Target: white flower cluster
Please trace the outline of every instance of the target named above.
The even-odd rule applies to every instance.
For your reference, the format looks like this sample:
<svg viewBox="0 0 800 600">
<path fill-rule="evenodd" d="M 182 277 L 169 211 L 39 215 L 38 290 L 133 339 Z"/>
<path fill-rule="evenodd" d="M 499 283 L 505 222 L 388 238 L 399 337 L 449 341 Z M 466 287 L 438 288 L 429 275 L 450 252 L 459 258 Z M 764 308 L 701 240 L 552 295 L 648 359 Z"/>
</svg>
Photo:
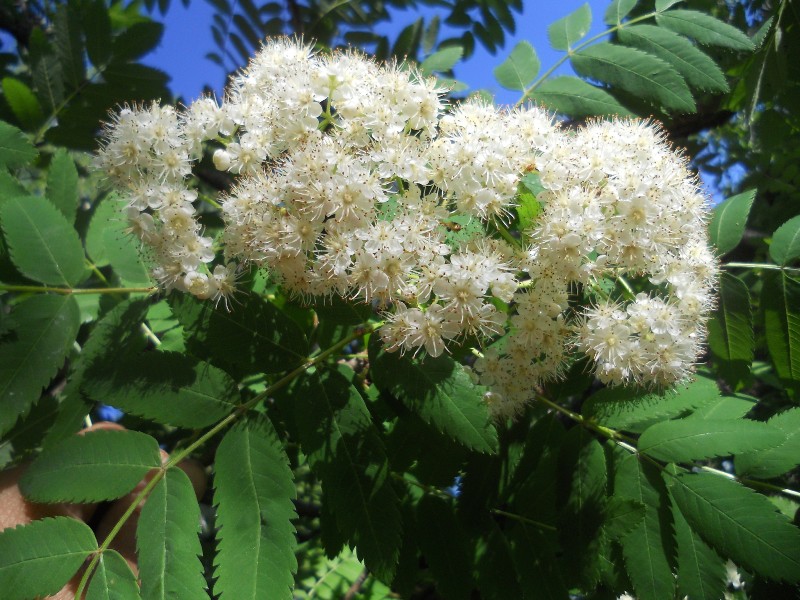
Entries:
<svg viewBox="0 0 800 600">
<path fill-rule="evenodd" d="M 475 365 L 476 377 L 491 389 L 486 398 L 498 418 L 516 414 L 543 381 L 561 376 L 578 349 L 593 360 L 597 377 L 610 384 L 671 385 L 686 378 L 700 350 L 716 269 L 705 235 L 706 204 L 685 164 L 652 123 L 623 120 L 593 123 L 575 132 L 561 130 L 547 113 L 535 107 L 504 111 L 475 99 L 448 110 L 432 80 L 424 79 L 413 68 L 377 64 L 356 53 L 316 54 L 294 40 L 271 40 L 235 80 L 222 106 L 205 97 L 181 113 L 156 106 L 122 110 L 110 126 L 97 162 L 127 193 L 132 230 L 153 250 L 158 280 L 167 288 L 176 288 L 204 298 L 230 295 L 236 270 L 250 264 L 266 268 L 287 290 L 302 297 L 337 296 L 377 305 L 388 317 L 380 333 L 387 349 L 441 355 L 449 345 L 467 340 L 485 348 Z M 226 226 L 221 239 L 226 265 L 217 264 L 212 240 L 202 235 L 192 204 L 198 194 L 190 187 L 192 164 L 202 156 L 204 144 L 212 148 L 215 168 L 237 175 L 235 186 L 221 201 Z M 515 217 L 523 176 L 537 174 L 544 189 L 533 202 L 542 209 L 529 228 L 506 229 Z M 607 283 L 626 277 L 648 293 L 609 294 Z"/>
</svg>

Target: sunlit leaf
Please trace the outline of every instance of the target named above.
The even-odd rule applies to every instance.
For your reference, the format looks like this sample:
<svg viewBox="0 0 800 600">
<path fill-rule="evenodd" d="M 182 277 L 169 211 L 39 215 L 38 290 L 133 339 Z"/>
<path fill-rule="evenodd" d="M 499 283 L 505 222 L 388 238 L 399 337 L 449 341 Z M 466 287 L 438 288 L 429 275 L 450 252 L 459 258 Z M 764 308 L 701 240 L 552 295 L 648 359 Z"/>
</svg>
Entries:
<svg viewBox="0 0 800 600">
<path fill-rule="evenodd" d="M 98 547 L 95 537 L 88 525 L 75 519 L 66 517 L 55 517 L 36 521 L 0 531 L 0 585 L 4 600 L 27 600 L 33 597 L 53 595 L 70 579 L 87 558 Z"/>
</svg>

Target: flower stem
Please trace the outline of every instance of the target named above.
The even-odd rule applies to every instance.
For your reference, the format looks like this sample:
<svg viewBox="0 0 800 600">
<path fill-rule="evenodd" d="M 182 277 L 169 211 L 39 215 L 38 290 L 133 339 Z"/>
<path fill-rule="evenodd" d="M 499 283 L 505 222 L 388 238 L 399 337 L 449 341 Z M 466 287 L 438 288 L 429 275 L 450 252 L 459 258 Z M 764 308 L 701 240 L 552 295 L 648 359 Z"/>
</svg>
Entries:
<svg viewBox="0 0 800 600">
<path fill-rule="evenodd" d="M 52 293 L 65 295 L 98 294 L 115 294 L 138 293 L 152 294 L 158 291 L 158 287 L 141 287 L 127 288 L 123 287 L 111 288 L 68 288 L 47 286 L 19 285 L 6 284 L 0 283 L 0 291 L 4 291 L 26 293 Z"/>
</svg>

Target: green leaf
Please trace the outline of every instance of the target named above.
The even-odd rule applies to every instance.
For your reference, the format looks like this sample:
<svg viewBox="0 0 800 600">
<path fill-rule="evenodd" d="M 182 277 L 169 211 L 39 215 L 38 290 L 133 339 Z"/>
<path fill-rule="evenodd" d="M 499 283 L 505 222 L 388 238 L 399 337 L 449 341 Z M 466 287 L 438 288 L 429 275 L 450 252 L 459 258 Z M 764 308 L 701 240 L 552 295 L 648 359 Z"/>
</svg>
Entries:
<svg viewBox="0 0 800 600">
<path fill-rule="evenodd" d="M 590 397 L 584 405 L 582 412 L 584 417 L 591 418 L 608 427 L 637 432 L 641 432 L 649 426 L 665 419 L 677 417 L 690 410 L 716 401 L 721 397 L 715 381 L 704 377 L 698 377 L 695 381 L 685 387 L 670 391 L 663 394 L 638 392 L 634 389 L 617 387 L 602 389 Z"/>
<path fill-rule="evenodd" d="M 363 399 L 356 389 L 337 371 L 316 372 L 296 381 L 282 403 L 293 416 L 301 446 L 313 469 L 321 475 L 324 495 L 341 533 L 354 544 L 368 568 L 384 580 L 391 580 L 398 561 L 402 527 L 398 498 L 392 484 L 386 452 Z"/>
<path fill-rule="evenodd" d="M 2 86 L 3 94 L 19 123 L 28 130 L 34 130 L 44 119 L 44 114 L 40 103 L 30 88 L 24 83 L 18 79 L 11 77 L 5 77 L 2 81 Z"/>
<path fill-rule="evenodd" d="M 765 273 L 761 299 L 761 304 L 763 312 L 767 345 L 777 373 L 780 378 L 785 380 L 800 381 L 800 282 L 781 272 L 779 273 Z"/>
<path fill-rule="evenodd" d="M 506 59 L 499 65 L 493 69 L 493 73 L 498 83 L 506 89 L 524 91 L 540 71 L 541 64 L 533 46 L 528 41 L 521 41 L 514 48 Z"/>
<path fill-rule="evenodd" d="M 679 595 L 699 600 L 717 600 L 723 597 L 726 590 L 726 564 L 691 528 L 673 500 L 671 504 L 675 531 L 675 537 L 677 548 L 677 578 Z"/>
<path fill-rule="evenodd" d="M 429 75 L 437 72 L 441 73 L 450 71 L 458 62 L 463 56 L 463 48 L 460 46 L 448 46 L 437 51 L 426 58 L 420 65 L 420 71 L 425 75 Z"/>
<path fill-rule="evenodd" d="M 574 76 L 561 76 L 544 80 L 535 90 L 528 93 L 526 97 L 549 108 L 567 116 L 576 117 L 595 115 L 613 115 L 628 116 L 634 114 L 623 106 L 609 93 Z"/>
<path fill-rule="evenodd" d="M 38 152 L 27 137 L 17 128 L 5 122 L 0 121 L 0 167 L 14 167 L 26 164 L 31 162 L 38 156 Z"/>
<path fill-rule="evenodd" d="M 690 86 L 703 90 L 719 92 L 727 92 L 729 87 L 724 74 L 713 60 L 685 38 L 667 29 L 651 25 L 645 24 L 621 28 L 618 32 L 619 39 L 622 43 L 632 46 L 656 56 L 671 65 L 686 81 Z"/>
<path fill-rule="evenodd" d="M 604 15 L 604 23 L 610 26 L 613 26 L 621 24 L 623 20 L 633 9 L 639 0 L 613 0 L 607 9 Z"/>
<path fill-rule="evenodd" d="M 107 549 L 102 553 L 87 590 L 86 600 L 138 600 L 140 595 L 136 577 L 126 561 L 119 553 L 111 549 Z"/>
<path fill-rule="evenodd" d="M 20 272 L 31 279 L 47 284 L 74 287 L 83 280 L 86 272 L 82 245 L 76 231 L 58 209 L 44 198 L 32 196 L 12 199 L 3 204 L 0 214 L 4 236 L 9 248 L 12 260 Z"/>
<path fill-rule="evenodd" d="M 427 423 L 432 425 L 439 431 L 468 448 L 485 453 L 495 453 L 497 449 L 497 433 L 490 421 L 488 410 L 483 400 L 484 389 L 474 385 L 461 366 L 448 356 L 428 357 L 423 361 L 382 351 L 378 343 L 378 336 L 373 336 L 369 349 L 371 372 L 377 387 L 393 394 Z"/>
<path fill-rule="evenodd" d="M 783 432 L 762 422 L 750 420 L 679 419 L 655 424 L 646 430 L 639 439 L 638 450 L 664 462 L 687 462 L 715 457 L 726 456 L 757 450 L 773 449 L 781 445 L 786 439 Z"/>
<path fill-rule="evenodd" d="M 530 525 L 523 523 L 515 523 L 507 534 L 511 547 L 512 556 L 524 594 L 524 598 L 534 598 L 538 600 L 567 600 L 570 596 L 559 566 L 559 561 L 555 555 L 554 544 L 547 538 L 545 533 L 535 525 Z"/>
<path fill-rule="evenodd" d="M 655 0 L 655 10 L 658 12 L 662 12 L 667 10 L 676 4 L 681 2 L 684 0 Z"/>
<path fill-rule="evenodd" d="M 547 30 L 549 42 L 554 49 L 566 51 L 570 49 L 573 44 L 583 38 L 589 30 L 592 20 L 592 15 L 589 3 L 585 3 L 573 12 L 549 25 Z"/>
<path fill-rule="evenodd" d="M 43 388 L 51 381 L 61 367 L 75 340 L 80 325 L 79 310 L 74 298 L 67 296 L 38 295 L 18 304 L 12 313 L 16 329 L 16 338 L 0 343 L 0 421 L 0 435 L 5 434 L 21 416 L 27 414 L 30 408 L 39 398 Z"/>
<path fill-rule="evenodd" d="M 86 236 L 86 249 L 95 264 L 99 266 L 111 265 L 118 276 L 125 282 L 131 285 L 152 285 L 149 270 L 142 257 L 140 240 L 127 231 L 128 225 L 122 214 L 123 204 L 117 196 L 111 195 L 104 198 L 95 209 Z"/>
<path fill-rule="evenodd" d="M 694 112 L 696 107 L 690 91 L 684 80 L 669 64 L 654 56 L 636 49 L 603 42 L 584 49 L 571 55 L 570 59 L 576 73 L 584 77 L 618 86 L 625 91 L 643 99 L 653 101 L 667 110 L 674 110 L 682 112 Z"/>
<path fill-rule="evenodd" d="M 748 379 L 754 355 L 755 345 L 750 297 L 747 286 L 740 279 L 729 273 L 721 272 L 719 280 L 719 302 L 713 316 L 708 325 L 708 343 L 719 372 L 723 379 L 736 389 Z"/>
<path fill-rule="evenodd" d="M 618 540 L 624 537 L 634 529 L 644 520 L 647 510 L 644 504 L 634 500 L 617 496 L 612 496 L 607 503 L 604 510 L 603 529 L 604 534 L 613 540 Z"/>
<path fill-rule="evenodd" d="M 297 572 L 295 528 L 291 521 L 297 518 L 292 500 L 297 496 L 293 476 L 281 443 L 271 425 L 265 419 L 239 424 L 226 434 L 216 451 L 214 486 L 218 548 L 215 563 L 215 575 L 214 593 L 222 598 L 260 598 L 291 599 L 294 582 L 293 574 Z"/>
<path fill-rule="evenodd" d="M 148 352 L 119 363 L 110 371 L 106 365 L 88 371 L 82 389 L 93 400 L 111 405 L 133 414 L 165 424 L 192 429 L 199 429 L 216 423 L 234 410 L 240 397 L 237 384 L 227 373 L 207 363 L 176 352 Z"/>
<path fill-rule="evenodd" d="M 169 299 L 173 312 L 187 333 L 187 347 L 194 354 L 219 366 L 235 376 L 257 373 L 277 373 L 298 366 L 308 355 L 308 343 L 300 328 L 286 315 L 270 303 L 254 295 L 250 295 L 235 303 L 229 312 L 222 306 L 198 300 L 186 294 L 172 294 Z"/>
<path fill-rule="evenodd" d="M 777 229 L 773 235 L 769 250 L 770 255 L 777 265 L 786 265 L 800 256 L 800 216 L 796 216 L 786 222 Z"/>
<path fill-rule="evenodd" d="M 9 199 L 18 196 L 24 196 L 28 194 L 26 188 L 14 177 L 4 169 L 0 169 L 0 206 Z"/>
<path fill-rule="evenodd" d="M 133 489 L 150 470 L 162 466 L 157 440 L 138 431 L 98 430 L 67 438 L 45 450 L 31 465 L 20 480 L 20 489 L 28 499 L 38 502 L 96 502 L 119 498 Z"/>
<path fill-rule="evenodd" d="M 476 541 L 475 578 L 482 598 L 489 600 L 504 600 L 524 597 L 513 562 L 511 546 L 506 534 L 491 517 L 488 513 L 484 513 L 481 525 L 481 537 Z"/>
<path fill-rule="evenodd" d="M 91 408 L 91 404 L 80 391 L 85 373 L 90 367 L 98 371 L 114 368 L 142 350 L 145 344 L 145 340 L 141 327 L 149 303 L 148 299 L 141 298 L 121 302 L 100 319 L 91 331 L 73 368 L 71 376 L 63 393 L 64 398 L 55 424 L 48 432 L 43 444 L 45 448 L 77 432 L 83 425 L 84 418 Z M 113 353 L 107 352 L 110 347 L 115 348 Z"/>
<path fill-rule="evenodd" d="M 767 498 L 738 483 L 723 477 L 706 473 L 682 473 L 672 476 L 666 475 L 672 495 L 691 528 L 724 557 L 731 558 L 737 565 L 767 578 L 792 582 L 800 581 L 800 530 L 779 513 Z"/>
<path fill-rule="evenodd" d="M 708 419 L 718 420 L 725 419 L 738 419 L 742 418 L 754 408 L 758 401 L 754 398 L 742 395 L 721 397 L 715 402 L 706 405 L 694 411 L 689 418 Z"/>
<path fill-rule="evenodd" d="M 674 554 L 671 516 L 667 491 L 656 467 L 639 459 L 636 455 L 630 454 L 622 457 L 616 465 L 614 493 L 618 498 L 634 501 L 645 506 L 645 515 L 643 520 L 621 539 L 622 550 L 627 572 L 634 587 L 636 597 L 640 600 L 661 600 L 674 597 L 675 584 L 672 559 Z"/>
<path fill-rule="evenodd" d="M 718 256 L 723 256 L 736 247 L 740 242 L 743 236 L 746 222 L 756 194 L 756 190 L 752 189 L 729 198 L 714 208 L 709 228 L 710 242 L 716 247 Z"/>
<path fill-rule="evenodd" d="M 443 499 L 426 493 L 417 505 L 417 529 L 419 545 L 435 579 L 438 593 L 444 598 L 461 599 L 469 599 L 474 585 L 472 575 L 472 560 L 467 552 L 468 546 L 466 536 L 455 516 L 451 505 Z"/>
<path fill-rule="evenodd" d="M 180 468 L 170 468 L 150 493 L 142 509 L 136 531 L 136 539 L 139 573 L 142 584 L 141 592 L 143 600 L 182 598 L 207 598 L 206 583 L 199 557 L 202 552 L 198 535 L 200 520 L 200 510 L 192 485 L 186 474 Z"/>
<path fill-rule="evenodd" d="M 751 51 L 755 49 L 751 40 L 740 30 L 706 13 L 692 10 L 671 10 L 655 15 L 658 25 L 694 39 L 701 44 L 728 48 L 736 50 Z"/>
<path fill-rule="evenodd" d="M 89 555 L 97 549 L 97 543 L 91 529 L 83 522 L 67 517 L 57 517 L 34 521 L 28 524 L 0 531 L 0 587 L 3 591 L 3 600 L 27 600 L 33 597 L 53 595 L 73 576 Z"/>
<path fill-rule="evenodd" d="M 78 187 L 78 173 L 73 160 L 66 150 L 59 148 L 54 155 L 47 176 L 47 198 L 57 207 L 70 223 L 74 222 L 79 202 Z"/>
<path fill-rule="evenodd" d="M 767 479 L 780 476 L 800 464 L 800 408 L 791 408 L 769 419 L 768 424 L 783 432 L 785 436 L 785 442 L 777 447 L 756 452 L 746 453 L 737 456 L 735 462 L 737 474 L 752 477 Z"/>
</svg>

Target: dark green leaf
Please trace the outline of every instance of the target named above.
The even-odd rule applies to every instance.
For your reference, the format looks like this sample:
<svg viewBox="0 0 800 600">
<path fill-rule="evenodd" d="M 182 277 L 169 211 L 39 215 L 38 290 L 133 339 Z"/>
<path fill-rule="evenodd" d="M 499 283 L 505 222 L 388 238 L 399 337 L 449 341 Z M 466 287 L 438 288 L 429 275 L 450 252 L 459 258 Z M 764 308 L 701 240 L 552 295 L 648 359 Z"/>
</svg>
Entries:
<svg viewBox="0 0 800 600">
<path fill-rule="evenodd" d="M 740 420 L 679 419 L 655 424 L 643 432 L 639 440 L 639 451 L 666 462 L 687 462 L 715 457 L 726 456 L 752 451 L 777 448 L 786 440 L 783 432 L 762 422 L 744 419 Z"/>
<path fill-rule="evenodd" d="M 442 597 L 457 599 L 469 599 L 473 585 L 471 573 L 471 559 L 468 553 L 467 539 L 453 512 L 452 506 L 445 500 L 426 493 L 419 503 L 417 509 L 417 527 L 419 545 L 437 582 L 437 590 Z"/>
<path fill-rule="evenodd" d="M 274 373 L 290 369 L 299 365 L 307 355 L 307 342 L 303 333 L 295 323 L 271 304 L 252 294 L 234 303 L 229 313 L 224 307 L 198 300 L 186 294 L 172 294 L 169 299 L 175 315 L 188 333 L 187 346 L 192 353 L 223 368 L 236 376 L 255 373 Z"/>
<path fill-rule="evenodd" d="M 3 342 L 0 346 L 0 396 L 2 403 L 0 410 L 0 435 L 8 431 L 21 416 L 25 415 L 39 398 L 43 388 L 51 381 L 61 367 L 77 335 L 80 322 L 78 306 L 70 296 L 54 296 L 38 295 L 18 304 L 12 313 L 16 328 L 16 339 Z"/>
<path fill-rule="evenodd" d="M 556 550 L 552 541 L 546 537 L 545 533 L 535 525 L 530 525 L 523 523 L 515 523 L 513 527 L 507 534 L 511 547 L 512 556 L 525 598 L 540 600 L 570 600 L 570 595 L 559 566 L 559 562 L 555 555 Z"/>
<path fill-rule="evenodd" d="M 74 222 L 79 202 L 78 187 L 78 173 L 73 160 L 66 150 L 60 148 L 53 156 L 47 176 L 47 197 L 61 212 L 70 224 Z"/>
<path fill-rule="evenodd" d="M 82 435 L 69 437 L 45 450 L 31 465 L 20 480 L 20 488 L 26 497 L 37 502 L 96 502 L 118 498 L 130 491 L 152 469 L 160 467 L 161 461 L 157 440 L 137 431 L 97 430 Z"/>
<path fill-rule="evenodd" d="M 785 436 L 785 442 L 778 447 L 755 452 L 742 454 L 736 457 L 736 470 L 740 475 L 765 479 L 780 476 L 800 464 L 800 408 L 792 408 L 771 418 L 767 423 L 783 432 Z"/>
<path fill-rule="evenodd" d="M 706 13 L 692 10 L 672 10 L 665 12 L 661 12 L 655 17 L 659 25 L 694 39 L 700 44 L 730 48 L 736 50 L 752 51 L 754 46 L 750 39 L 738 29 Z"/>
<path fill-rule="evenodd" d="M 726 588 L 725 579 L 725 563 L 691 528 L 673 500 L 672 504 L 672 514 L 674 521 L 678 568 L 677 575 L 679 595 L 684 595 L 694 600 L 717 600 L 723 597 Z"/>
<path fill-rule="evenodd" d="M 58 209 L 44 198 L 32 196 L 12 199 L 3 204 L 0 210 L 0 219 L 3 231 L 13 262 L 20 272 L 31 279 L 47 284 L 74 287 L 84 279 L 86 273 L 83 250 L 78 234 Z"/>
<path fill-rule="evenodd" d="M 474 385 L 461 366 L 448 356 L 428 357 L 423 361 L 382 351 L 378 343 L 378 336 L 373 336 L 369 347 L 370 354 L 371 372 L 378 387 L 391 393 L 398 398 L 425 421 L 464 446 L 485 453 L 497 452 L 497 433 L 490 421 L 488 410 L 482 398 L 484 389 Z"/>
<path fill-rule="evenodd" d="M 398 561 L 402 527 L 398 499 L 392 484 L 385 450 L 362 397 L 339 372 L 312 373 L 296 382 L 282 404 L 293 414 L 300 443 L 312 467 L 321 475 L 324 494 L 341 533 L 357 546 L 358 553 L 369 569 L 385 580 L 390 580 Z"/>
<path fill-rule="evenodd" d="M 37 157 L 38 152 L 31 143 L 29 139 L 17 128 L 0 120 L 0 166 L 10 167 L 14 167 L 26 164 L 32 161 Z"/>
<path fill-rule="evenodd" d="M 585 36 L 591 26 L 592 18 L 591 9 L 589 3 L 585 3 L 573 12 L 549 25 L 548 30 L 548 38 L 552 47 L 557 50 L 570 50 L 574 43 Z"/>
<path fill-rule="evenodd" d="M 609 427 L 637 432 L 641 432 L 650 425 L 668 418 L 674 418 L 692 409 L 714 402 L 719 399 L 720 395 L 715 381 L 704 377 L 698 377 L 695 381 L 685 387 L 660 395 L 656 393 L 641 393 L 633 389 L 619 388 L 606 388 L 596 393 L 588 399 L 583 408 L 583 415 Z"/>
<path fill-rule="evenodd" d="M 800 257 L 800 216 L 796 216 L 786 222 L 777 229 L 773 235 L 769 250 L 770 255 L 775 262 L 780 265 L 787 265 L 795 259 Z"/>
<path fill-rule="evenodd" d="M 32 32 L 29 49 L 31 58 L 34 89 L 46 110 L 54 113 L 64 99 L 65 95 L 61 64 L 42 30 L 37 28 Z"/>
<path fill-rule="evenodd" d="M 647 511 L 646 507 L 640 502 L 631 499 L 614 496 L 607 503 L 604 511 L 603 530 L 604 534 L 613 540 L 618 540 L 624 537 L 634 529 L 637 528 L 644 519 Z"/>
<path fill-rule="evenodd" d="M 528 41 L 521 41 L 514 48 L 506 59 L 492 71 L 497 81 L 502 87 L 513 90 L 524 91 L 534 79 L 540 70 L 541 64 L 533 46 Z"/>
<path fill-rule="evenodd" d="M 753 322 L 749 292 L 747 286 L 738 278 L 726 272 L 721 272 L 719 280 L 719 302 L 713 317 L 709 322 L 708 344 L 721 375 L 735 390 L 749 378 L 751 364 L 753 360 L 755 344 L 753 330 Z"/>
<path fill-rule="evenodd" d="M 115 550 L 107 549 L 102 554 L 98 563 L 87 590 L 86 600 L 138 600 L 140 595 L 136 577 L 125 559 Z"/>
<path fill-rule="evenodd" d="M 689 474 L 683 473 L 667 477 L 672 495 L 691 528 L 724 557 L 728 557 L 738 565 L 768 578 L 793 582 L 800 581 L 800 530 L 779 513 L 767 498 L 738 483 L 723 477 L 706 473 Z"/>
<path fill-rule="evenodd" d="M 703 90 L 718 92 L 727 92 L 729 87 L 724 74 L 713 60 L 685 38 L 667 29 L 651 25 L 644 24 L 621 28 L 618 32 L 619 40 L 627 45 L 633 46 L 660 58 L 672 66 L 686 81 L 690 86 Z"/>
<path fill-rule="evenodd" d="M 34 130 L 44 119 L 43 111 L 39 101 L 29 87 L 24 83 L 18 79 L 11 77 L 5 77 L 2 81 L 2 86 L 3 94 L 11 109 L 20 124 L 28 130 Z"/>
<path fill-rule="evenodd" d="M 645 506 L 645 515 L 643 520 L 621 539 L 622 550 L 627 572 L 633 585 L 636 597 L 640 600 L 661 600 L 674 597 L 675 581 L 673 574 L 673 552 L 672 523 L 668 495 L 657 468 L 650 464 L 639 460 L 636 455 L 630 454 L 622 457 L 616 464 L 614 495 L 622 499 L 632 500 Z"/>
<path fill-rule="evenodd" d="M 573 117 L 596 115 L 616 115 L 625 116 L 634 114 L 623 106 L 609 93 L 574 76 L 559 76 L 542 82 L 536 89 L 528 93 L 528 98 L 562 114 Z"/>
<path fill-rule="evenodd" d="M 98 548 L 91 528 L 83 522 L 67 517 L 57 517 L 34 521 L 28 524 L 6 529 L 0 532 L 0 587 L 3 591 L 3 600 L 27 600 L 35 596 L 54 595 L 71 578 L 89 555 Z"/>
<path fill-rule="evenodd" d="M 761 298 L 761 305 L 763 310 L 767 345 L 777 373 L 780 378 L 793 381 L 800 381 L 800 282 L 790 277 L 783 272 L 765 274 Z"/>
<path fill-rule="evenodd" d="M 178 467 L 167 470 L 165 477 L 154 487 L 142 509 L 137 528 L 136 541 L 143 600 L 181 598 L 207 598 L 206 583 L 199 557 L 202 552 L 198 536 L 200 520 L 200 511 L 191 482 L 185 473 Z"/>
<path fill-rule="evenodd" d="M 162 37 L 164 30 L 163 24 L 152 21 L 147 21 L 134 24 L 118 35 L 114 38 L 112 48 L 113 58 L 118 61 L 132 61 L 140 58 L 155 48 L 159 43 Z"/>
<path fill-rule="evenodd" d="M 674 110 L 682 112 L 694 112 L 696 107 L 690 91 L 684 80 L 669 64 L 650 54 L 634 49 L 603 42 L 589 47 L 571 55 L 570 59 L 575 70 L 581 76 L 618 86 L 627 92 L 643 99 L 653 101 L 667 110 Z"/>
<path fill-rule="evenodd" d="M 95 68 L 99 68 L 110 59 L 112 50 L 112 43 L 111 22 L 108 11 L 103 0 L 92 0 L 86 3 L 83 14 L 84 24 L 84 31 L 86 38 L 86 48 L 89 59 Z"/>
<path fill-rule="evenodd" d="M 570 558 L 572 568 L 567 580 L 581 586 L 592 587 L 598 578 L 598 562 L 601 529 L 607 483 L 607 471 L 603 447 L 583 427 L 575 427 L 568 431 L 560 452 L 558 465 L 559 479 L 558 483 L 559 531 L 561 547 Z"/>
<path fill-rule="evenodd" d="M 683 1 L 684 0 L 655 0 L 655 8 L 657 12 L 662 12 L 667 10 L 674 5 Z"/>
<path fill-rule="evenodd" d="M 392 54 L 399 59 L 409 58 L 414 59 L 416 54 L 416 50 L 419 45 L 422 33 L 423 18 L 420 17 L 413 23 L 404 28 L 399 34 L 392 49 Z"/>
<path fill-rule="evenodd" d="M 239 398 L 237 383 L 223 371 L 209 364 L 176 352 L 149 352 L 120 363 L 112 371 L 105 367 L 88 370 L 82 388 L 93 400 L 111 405 L 130 413 L 164 424 L 193 429 L 198 429 L 211 425 L 225 417 L 233 411 Z"/>
<path fill-rule="evenodd" d="M 485 518 L 489 532 L 483 531 L 481 536 L 477 541 L 475 575 L 482 599 L 491 600 L 505 600 L 524 597 L 513 562 L 511 545 L 504 531 L 487 514 Z"/>
<path fill-rule="evenodd" d="M 295 528 L 291 521 L 297 517 L 292 501 L 296 495 L 292 472 L 281 443 L 271 425 L 265 421 L 251 421 L 238 425 L 226 434 L 216 452 L 214 487 L 214 502 L 217 508 L 217 528 L 218 551 L 215 563 L 215 579 L 214 592 L 222 598 L 260 598 L 291 599 L 294 582 L 293 574 L 297 571 Z"/>
<path fill-rule="evenodd" d="M 711 221 L 709 225 L 709 232 L 711 243 L 716 247 L 718 256 L 725 255 L 739 244 L 743 236 L 746 222 L 757 191 L 753 189 L 731 197 L 714 208 Z"/>
<path fill-rule="evenodd" d="M 622 23 L 623 19 L 630 13 L 637 4 L 638 0 L 612 0 L 604 15 L 604 23 L 610 26 L 618 25 Z"/>
<path fill-rule="evenodd" d="M 63 4 L 57 7 L 54 22 L 55 35 L 54 44 L 56 55 L 61 65 L 61 71 L 64 82 L 73 89 L 77 89 L 83 82 L 85 71 L 80 17 L 76 4 Z"/>
</svg>

